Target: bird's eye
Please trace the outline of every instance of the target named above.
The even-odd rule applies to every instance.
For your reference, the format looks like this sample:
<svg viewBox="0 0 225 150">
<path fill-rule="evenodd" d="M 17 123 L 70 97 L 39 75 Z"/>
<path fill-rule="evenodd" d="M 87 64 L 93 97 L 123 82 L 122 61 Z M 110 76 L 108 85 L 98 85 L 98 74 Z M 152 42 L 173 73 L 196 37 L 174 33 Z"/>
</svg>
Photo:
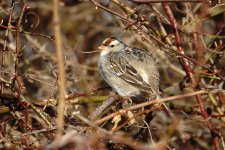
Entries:
<svg viewBox="0 0 225 150">
<path fill-rule="evenodd" d="M 115 47 L 113 46 L 115 45 L 110 45 L 111 48 Z"/>
</svg>

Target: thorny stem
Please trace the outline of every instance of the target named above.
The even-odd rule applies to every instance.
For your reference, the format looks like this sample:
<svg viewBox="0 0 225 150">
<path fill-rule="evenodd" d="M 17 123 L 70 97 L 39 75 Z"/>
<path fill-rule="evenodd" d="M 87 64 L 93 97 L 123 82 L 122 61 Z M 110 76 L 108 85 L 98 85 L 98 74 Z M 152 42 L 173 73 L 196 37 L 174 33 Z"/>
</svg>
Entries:
<svg viewBox="0 0 225 150">
<path fill-rule="evenodd" d="M 163 6 L 165 10 L 167 15 L 168 15 L 169 19 L 170 22 L 172 27 L 173 27 L 175 36 L 175 40 L 177 47 L 178 52 L 184 55 L 184 52 L 181 46 L 181 40 L 179 35 L 179 31 L 178 27 L 179 28 L 172 13 L 172 12 L 169 7 L 166 3 L 163 3 Z M 181 63 L 184 70 L 189 78 L 191 83 L 194 84 L 195 84 L 195 80 L 193 76 L 192 71 L 190 67 L 189 63 L 187 59 L 182 57 L 177 58 L 179 59 Z"/>
<path fill-rule="evenodd" d="M 177 46 L 177 50 L 181 53 L 184 54 L 183 48 L 181 46 L 181 39 L 179 33 L 179 28 L 176 22 L 172 12 L 167 3 L 162 3 L 162 5 L 168 17 L 172 27 L 173 27 L 175 37 L 175 41 Z M 218 149 L 218 137 L 215 132 L 209 116 L 204 107 L 201 96 L 199 93 L 197 96 L 196 94 L 196 98 L 199 105 L 200 109 L 202 113 L 202 115 L 205 120 L 210 131 L 214 142 L 214 146 L 216 150 Z M 179 59 L 183 68 L 187 75 L 194 89 L 194 91 L 197 85 L 196 81 L 193 75 L 192 70 L 188 61 L 186 58 L 180 57 Z"/>
<path fill-rule="evenodd" d="M 111 10 L 106 7 L 105 7 L 94 0 L 90 0 L 95 6 L 105 10 L 110 13 L 119 17 L 129 22 L 130 23 L 134 23 L 131 21 L 127 18 L 116 12 Z"/>
<path fill-rule="evenodd" d="M 25 121 L 28 125 L 28 109 L 26 105 L 22 103 L 21 98 L 21 93 L 23 86 L 21 82 L 20 84 L 18 71 L 19 55 L 20 51 L 19 44 L 19 29 L 21 22 L 21 21 L 20 21 L 17 23 L 16 30 L 16 48 L 15 53 L 14 70 L 14 75 L 12 79 L 12 83 L 14 84 L 15 83 L 17 84 L 18 88 L 17 92 L 15 93 L 18 98 L 19 102 L 20 105 L 25 108 Z M 26 8 L 26 4 L 24 1 L 23 7 L 20 14 L 20 20 L 23 20 L 22 19 L 22 17 Z M 12 86 L 14 86 L 13 84 Z"/>
<path fill-rule="evenodd" d="M 51 36 L 40 33 L 31 32 L 25 31 L 21 29 L 20 28 L 19 33 L 20 33 L 28 35 L 36 36 L 40 36 L 48 39 L 53 42 L 55 42 L 55 41 Z M 12 32 L 16 32 L 18 31 L 12 28 L 13 27 L 8 27 L 1 24 L 0 23 L 0 27 L 1 27 L 8 30 Z"/>
</svg>

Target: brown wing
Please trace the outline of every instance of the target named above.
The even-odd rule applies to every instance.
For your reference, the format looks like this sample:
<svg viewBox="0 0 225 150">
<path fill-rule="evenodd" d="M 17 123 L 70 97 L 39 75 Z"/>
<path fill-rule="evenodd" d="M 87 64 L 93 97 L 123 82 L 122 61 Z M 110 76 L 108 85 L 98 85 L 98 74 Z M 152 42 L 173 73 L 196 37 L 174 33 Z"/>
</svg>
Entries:
<svg viewBox="0 0 225 150">
<path fill-rule="evenodd" d="M 138 73 L 136 69 L 130 65 L 128 59 L 120 55 L 116 57 L 110 56 L 109 60 L 111 64 L 111 67 L 117 76 L 130 83 L 139 87 L 139 88 L 144 90 L 151 89 L 150 87 L 143 79 Z"/>
</svg>

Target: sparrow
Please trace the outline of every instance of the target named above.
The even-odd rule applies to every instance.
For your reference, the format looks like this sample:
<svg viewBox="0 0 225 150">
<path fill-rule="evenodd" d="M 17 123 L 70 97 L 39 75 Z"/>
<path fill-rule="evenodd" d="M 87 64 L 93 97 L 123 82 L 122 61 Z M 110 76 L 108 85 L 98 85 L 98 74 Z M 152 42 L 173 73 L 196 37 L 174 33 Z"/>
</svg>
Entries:
<svg viewBox="0 0 225 150">
<path fill-rule="evenodd" d="M 149 55 L 147 51 L 141 49 L 135 48 L 131 48 L 121 41 L 113 37 L 111 38 L 106 38 L 98 48 L 100 51 L 101 49 L 98 65 L 99 70 L 102 77 L 112 88 L 115 91 L 121 96 L 125 96 L 129 97 L 136 98 L 136 100 L 145 100 L 143 101 L 149 100 L 153 98 L 157 98 L 160 92 L 159 87 L 159 73 L 155 62 L 151 56 Z"/>
</svg>

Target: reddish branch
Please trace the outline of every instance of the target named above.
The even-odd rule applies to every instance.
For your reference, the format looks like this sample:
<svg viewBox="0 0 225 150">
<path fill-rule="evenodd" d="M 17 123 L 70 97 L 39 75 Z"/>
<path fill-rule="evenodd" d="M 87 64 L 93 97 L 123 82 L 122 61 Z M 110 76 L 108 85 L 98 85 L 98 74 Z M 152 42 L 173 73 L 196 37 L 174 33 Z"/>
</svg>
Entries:
<svg viewBox="0 0 225 150">
<path fill-rule="evenodd" d="M 111 10 L 106 7 L 103 6 L 94 0 L 90 0 L 95 6 L 107 11 L 108 12 L 121 18 L 124 20 L 128 21 L 130 23 L 134 23 L 128 19 L 120 14 L 116 12 Z"/>
<path fill-rule="evenodd" d="M 165 3 L 163 3 L 163 6 L 165 10 L 167 15 L 168 15 L 169 19 L 170 22 L 172 27 L 173 27 L 175 36 L 175 40 L 177 47 L 178 52 L 184 55 L 184 52 L 181 46 L 181 39 L 179 33 L 179 28 L 176 22 L 172 12 L 168 5 Z M 195 84 L 195 80 L 190 67 L 189 63 L 187 59 L 183 57 L 179 57 L 179 59 L 181 63 L 183 68 L 190 80 L 192 84 Z"/>
<path fill-rule="evenodd" d="M 20 28 L 19 33 L 24 34 L 35 36 L 40 36 L 48 39 L 53 42 L 55 42 L 55 41 L 51 36 L 40 33 L 33 32 L 25 31 L 21 29 Z M 11 31 L 12 32 L 17 32 L 17 30 L 15 30 L 15 27 L 8 27 L 1 24 L 3 23 L 0 23 L 0 27 Z"/>
<path fill-rule="evenodd" d="M 12 79 L 13 80 L 12 84 L 13 83 L 15 82 L 18 87 L 17 93 L 15 90 L 15 93 L 18 98 L 20 105 L 25 108 L 25 121 L 27 126 L 28 124 L 28 106 L 23 103 L 22 104 L 21 97 L 21 92 L 23 88 L 24 88 L 22 83 L 20 82 L 19 77 L 18 71 L 19 57 L 20 53 L 19 40 L 19 32 L 22 18 L 24 13 L 27 6 L 25 2 L 23 2 L 23 7 L 20 13 L 19 21 L 18 22 L 16 28 L 16 48 L 15 53 L 14 70 L 14 75 Z"/>
<path fill-rule="evenodd" d="M 195 49 L 196 53 L 196 58 L 197 62 L 198 62 L 205 65 L 204 55 L 203 48 L 204 50 L 204 46 L 201 38 L 202 38 L 199 34 L 201 31 L 201 22 L 199 22 L 195 24 L 195 29 L 194 27 L 192 33 L 193 41 L 193 45 Z M 199 83 L 201 79 L 201 74 L 203 73 L 202 70 L 204 68 L 202 68 L 198 66 L 196 66 L 193 72 L 194 74 L 196 83 Z M 195 19 L 193 14 L 191 13 L 193 12 L 190 12 L 190 16 L 191 20 L 194 20 Z"/>
<path fill-rule="evenodd" d="M 184 54 L 183 48 L 181 46 L 181 39 L 179 33 L 179 28 L 176 22 L 172 12 L 167 3 L 162 3 L 162 5 L 168 17 L 172 27 L 173 27 L 175 37 L 175 41 L 177 46 L 177 50 L 181 53 Z M 199 104 L 202 115 L 205 120 L 210 131 L 214 142 L 215 149 L 218 149 L 218 137 L 215 132 L 213 126 L 213 125 L 208 114 L 205 109 L 203 104 L 202 99 L 200 94 L 199 93 L 196 97 L 198 104 Z M 194 91 L 197 85 L 196 81 L 193 75 L 192 70 L 188 61 L 186 58 L 180 57 L 179 59 L 183 68 L 187 75 L 190 81 L 193 86 Z"/>
</svg>

